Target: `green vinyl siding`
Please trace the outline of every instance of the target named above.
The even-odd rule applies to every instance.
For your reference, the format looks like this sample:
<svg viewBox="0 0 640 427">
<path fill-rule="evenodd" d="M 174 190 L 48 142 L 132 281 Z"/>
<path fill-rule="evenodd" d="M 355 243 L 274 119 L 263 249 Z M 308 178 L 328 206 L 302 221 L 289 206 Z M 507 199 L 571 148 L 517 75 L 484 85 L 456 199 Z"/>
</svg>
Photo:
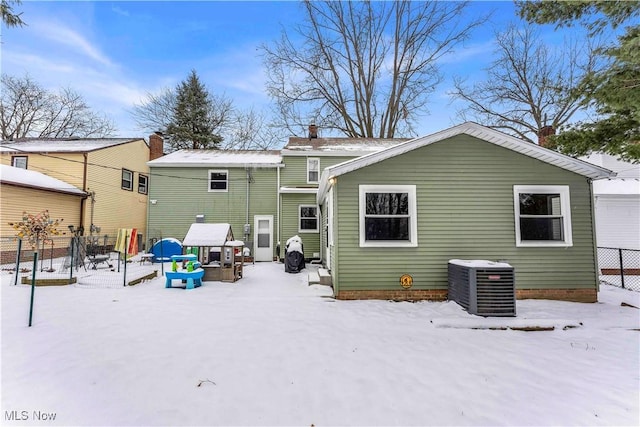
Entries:
<svg viewBox="0 0 640 427">
<path fill-rule="evenodd" d="M 320 259 L 325 259 L 326 255 L 327 237 L 327 214 L 326 209 L 319 213 L 320 217 L 319 239 L 320 253 Z"/>
<path fill-rule="evenodd" d="M 244 225 L 247 221 L 247 171 L 243 168 L 205 168 L 163 168 L 153 167 L 151 171 L 149 194 L 149 200 L 157 200 L 156 204 L 149 204 L 148 226 L 150 238 L 160 234 L 164 237 L 172 237 L 182 240 L 192 223 L 196 222 L 196 215 L 204 214 L 206 223 L 218 223 L 223 222 L 231 224 L 234 236 L 238 240 L 245 240 Z M 251 234 L 245 243 L 250 249 L 253 242 L 254 225 L 253 216 L 258 215 L 274 215 L 274 242 L 276 238 L 277 222 L 277 170 L 273 168 L 251 168 L 252 182 L 248 185 L 249 203 L 249 215 L 248 222 L 251 226 Z M 228 171 L 228 192 L 208 192 L 208 171 L 211 169 Z"/>
<path fill-rule="evenodd" d="M 281 256 L 284 256 L 284 247 L 288 239 L 293 236 L 298 235 L 302 240 L 304 248 L 304 254 L 305 258 L 312 258 L 314 253 L 320 253 L 320 232 L 299 232 L 299 205 L 316 205 L 316 194 L 281 194 L 281 208 L 282 226 L 281 230 L 282 246 Z"/>
<path fill-rule="evenodd" d="M 281 172 L 281 185 L 286 187 L 289 186 L 303 186 L 317 187 L 317 184 L 307 184 L 307 156 L 283 156 L 283 162 L 285 165 Z M 325 168 L 335 165 L 354 158 L 353 156 L 320 156 L 310 154 L 308 158 L 319 158 L 320 162 L 320 176 Z"/>
<path fill-rule="evenodd" d="M 320 234 L 323 230 L 320 223 L 318 232 L 299 232 L 299 205 L 316 205 L 316 194 L 294 194 L 286 193 L 281 195 L 281 227 L 280 231 L 282 251 L 280 257 L 284 257 L 284 249 L 287 239 L 297 234 L 303 240 L 305 258 L 312 258 L 315 253 L 320 254 L 321 250 Z M 285 166 L 281 171 L 281 187 L 317 187 L 317 184 L 307 184 L 307 156 L 283 156 L 283 162 Z M 310 154 L 309 158 L 320 158 L 320 174 L 327 167 L 352 159 L 354 156 L 321 156 Z"/>
<path fill-rule="evenodd" d="M 336 202 L 334 206 L 335 224 L 334 241 L 339 249 L 338 265 L 333 264 L 336 290 L 398 289 L 401 274 L 413 275 L 413 289 L 447 289 L 447 263 L 450 258 L 505 260 L 515 267 L 517 289 L 559 288 L 594 288 L 597 282 L 591 211 L 591 194 L 588 179 L 579 175 L 466 135 L 460 135 L 340 176 L 335 189 Z M 359 248 L 358 186 L 363 184 L 415 184 L 417 188 L 417 206 L 418 248 Z M 570 189 L 573 247 L 515 247 L 515 237 L 513 185 L 568 185 Z"/>
</svg>

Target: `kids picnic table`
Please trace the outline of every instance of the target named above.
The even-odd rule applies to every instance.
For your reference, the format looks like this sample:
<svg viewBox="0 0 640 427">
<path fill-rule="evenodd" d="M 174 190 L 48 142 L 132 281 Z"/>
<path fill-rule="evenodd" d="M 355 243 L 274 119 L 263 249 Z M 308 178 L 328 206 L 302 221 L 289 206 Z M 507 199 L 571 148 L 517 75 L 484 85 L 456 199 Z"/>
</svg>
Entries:
<svg viewBox="0 0 640 427">
<path fill-rule="evenodd" d="M 201 264 L 197 260 L 197 256 L 194 254 L 186 254 L 182 255 L 175 255 L 171 256 L 172 262 L 177 264 L 185 261 L 193 266 L 193 271 L 186 268 L 176 269 L 176 271 L 169 271 L 165 272 L 166 282 L 165 288 L 172 288 L 171 282 L 175 279 L 184 280 L 186 281 L 186 285 L 185 289 L 193 289 L 202 285 L 202 278 L 204 275 L 204 271 L 201 267 Z"/>
</svg>

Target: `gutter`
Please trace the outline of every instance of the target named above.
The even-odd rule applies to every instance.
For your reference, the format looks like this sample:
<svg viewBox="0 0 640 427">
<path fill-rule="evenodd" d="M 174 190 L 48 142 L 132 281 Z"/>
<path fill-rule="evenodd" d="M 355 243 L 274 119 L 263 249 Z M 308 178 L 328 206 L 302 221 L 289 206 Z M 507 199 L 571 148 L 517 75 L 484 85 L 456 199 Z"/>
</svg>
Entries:
<svg viewBox="0 0 640 427">
<path fill-rule="evenodd" d="M 63 194 L 81 197 L 85 200 L 88 196 L 88 193 L 79 190 L 74 192 L 73 190 L 67 191 L 63 189 L 55 189 L 48 187 L 41 187 L 41 186 L 25 184 L 16 182 L 8 181 L 1 181 L 3 185 L 8 185 L 23 188 L 34 189 Z"/>
</svg>

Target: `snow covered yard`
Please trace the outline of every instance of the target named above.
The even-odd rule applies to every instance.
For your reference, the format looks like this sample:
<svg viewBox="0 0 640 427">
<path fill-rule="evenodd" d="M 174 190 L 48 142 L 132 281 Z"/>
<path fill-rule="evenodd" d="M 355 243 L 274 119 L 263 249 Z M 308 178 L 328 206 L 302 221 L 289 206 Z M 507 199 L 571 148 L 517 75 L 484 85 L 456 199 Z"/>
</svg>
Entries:
<svg viewBox="0 0 640 427">
<path fill-rule="evenodd" d="M 469 315 L 453 302 L 398 303 L 386 301 L 334 301 L 329 287 L 307 285 L 307 269 L 300 274 L 286 274 L 281 263 L 245 265 L 245 278 L 234 284 L 209 282 L 194 290 L 165 289 L 163 276 L 130 288 L 36 287 L 33 327 L 27 328 L 30 286 L 12 286 L 12 276 L 2 273 L 2 401 L 1 425 L 260 425 L 295 426 L 360 425 L 640 425 L 639 381 L 640 311 L 621 302 L 640 307 L 640 294 L 603 285 L 597 305 L 535 300 L 517 301 L 518 318 L 483 318 Z M 509 328 L 553 325 L 555 330 L 528 332 Z"/>
</svg>

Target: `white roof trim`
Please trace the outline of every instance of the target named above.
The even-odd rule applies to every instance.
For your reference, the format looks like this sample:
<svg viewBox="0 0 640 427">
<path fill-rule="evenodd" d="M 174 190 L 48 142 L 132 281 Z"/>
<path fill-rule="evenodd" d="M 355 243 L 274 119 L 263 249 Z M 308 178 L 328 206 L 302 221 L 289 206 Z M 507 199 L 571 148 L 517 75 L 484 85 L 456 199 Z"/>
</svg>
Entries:
<svg viewBox="0 0 640 427">
<path fill-rule="evenodd" d="M 281 150 L 282 156 L 295 157 L 348 157 L 361 156 L 385 149 L 381 146 L 376 149 L 340 150 L 299 150 L 285 149 Z"/>
<path fill-rule="evenodd" d="M 306 187 L 308 188 L 294 187 L 280 187 L 279 193 L 284 194 L 317 194 L 318 190 L 318 188 L 312 188 Z"/>
<path fill-rule="evenodd" d="M 433 134 L 411 140 L 392 147 L 332 166 L 325 169 L 320 179 L 318 196 L 320 200 L 328 190 L 328 180 L 330 179 L 379 162 L 452 137 L 463 134 L 469 135 L 558 167 L 568 170 L 592 179 L 605 178 L 615 176 L 615 173 L 609 170 L 559 153 L 472 122 L 466 122 Z"/>
<path fill-rule="evenodd" d="M 244 150 L 240 151 L 230 150 L 202 150 L 183 149 L 168 154 L 147 162 L 148 167 L 166 167 L 170 168 L 181 167 L 214 167 L 257 168 L 274 168 L 283 167 L 281 155 L 271 152 L 267 152 L 252 150 Z"/>
<path fill-rule="evenodd" d="M 185 168 L 190 167 L 225 168 L 281 168 L 286 165 L 279 163 L 234 163 L 222 162 L 218 163 L 214 162 L 189 162 L 153 163 L 151 161 L 147 163 L 147 166 L 155 168 Z"/>
</svg>

